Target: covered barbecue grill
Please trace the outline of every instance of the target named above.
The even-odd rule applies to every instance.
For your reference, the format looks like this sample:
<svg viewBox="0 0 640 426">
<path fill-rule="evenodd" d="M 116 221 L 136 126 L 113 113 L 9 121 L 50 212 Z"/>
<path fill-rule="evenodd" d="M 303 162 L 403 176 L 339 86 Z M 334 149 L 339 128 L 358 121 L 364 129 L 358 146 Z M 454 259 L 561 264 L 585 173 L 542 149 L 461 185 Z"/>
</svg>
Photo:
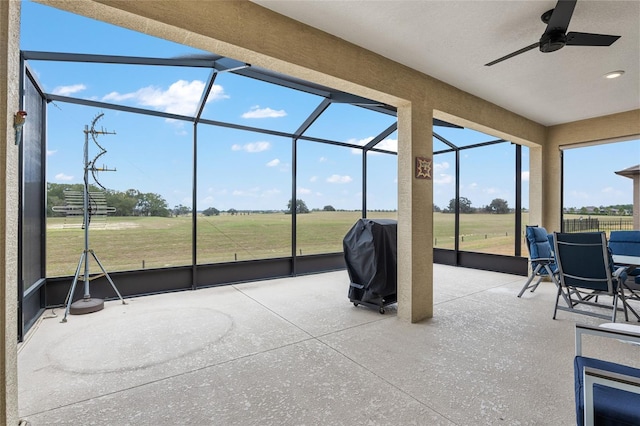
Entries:
<svg viewBox="0 0 640 426">
<path fill-rule="evenodd" d="M 385 313 L 384 307 L 397 302 L 397 221 L 389 219 L 359 219 L 344 237 L 343 246 L 345 259 L 350 281 L 348 296 L 351 302 L 356 306 L 360 304 L 379 309 L 379 313 Z"/>
</svg>

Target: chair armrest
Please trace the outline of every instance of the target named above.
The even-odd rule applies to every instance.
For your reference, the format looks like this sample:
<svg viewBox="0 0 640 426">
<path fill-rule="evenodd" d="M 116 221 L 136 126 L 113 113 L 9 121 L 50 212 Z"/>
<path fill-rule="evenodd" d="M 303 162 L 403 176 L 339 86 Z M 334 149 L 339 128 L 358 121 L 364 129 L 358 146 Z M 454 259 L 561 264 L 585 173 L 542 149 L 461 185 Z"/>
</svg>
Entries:
<svg viewBox="0 0 640 426">
<path fill-rule="evenodd" d="M 619 278 L 621 274 L 623 274 L 625 271 L 626 273 L 627 267 L 625 266 L 620 266 L 614 271 L 613 275 L 615 278 Z"/>
<path fill-rule="evenodd" d="M 614 338 L 623 341 L 640 344 L 640 325 L 638 328 L 638 333 L 626 330 L 620 330 L 605 328 L 583 324 L 575 324 L 575 338 L 576 356 L 582 356 L 582 336 L 587 334 L 590 335 L 594 335 L 602 337 Z"/>
<path fill-rule="evenodd" d="M 596 384 L 605 386 L 611 388 L 636 394 L 640 397 L 640 378 L 628 375 L 613 372 L 590 367 L 584 367 L 583 371 L 584 395 L 584 426 L 593 426 L 595 417 L 594 402 L 594 385 Z M 633 411 L 637 410 L 635 404 L 625 404 L 628 409 Z"/>
</svg>

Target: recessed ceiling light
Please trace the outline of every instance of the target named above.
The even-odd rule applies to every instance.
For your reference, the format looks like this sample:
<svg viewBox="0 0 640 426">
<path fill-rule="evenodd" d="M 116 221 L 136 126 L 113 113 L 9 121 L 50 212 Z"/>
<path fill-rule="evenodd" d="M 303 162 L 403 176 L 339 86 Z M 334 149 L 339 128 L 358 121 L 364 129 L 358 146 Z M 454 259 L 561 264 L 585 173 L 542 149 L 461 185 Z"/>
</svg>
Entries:
<svg viewBox="0 0 640 426">
<path fill-rule="evenodd" d="M 612 79 L 617 78 L 621 76 L 625 73 L 623 70 L 616 70 L 618 71 L 613 71 L 608 73 L 603 76 L 608 79 Z"/>
</svg>

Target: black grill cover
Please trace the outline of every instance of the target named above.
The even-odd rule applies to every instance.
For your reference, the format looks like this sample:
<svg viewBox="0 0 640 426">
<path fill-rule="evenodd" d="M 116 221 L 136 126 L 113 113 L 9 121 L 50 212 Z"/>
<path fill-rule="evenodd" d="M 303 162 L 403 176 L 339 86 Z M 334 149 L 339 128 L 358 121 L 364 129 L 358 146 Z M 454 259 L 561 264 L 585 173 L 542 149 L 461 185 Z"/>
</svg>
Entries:
<svg viewBox="0 0 640 426">
<path fill-rule="evenodd" d="M 383 300 L 387 303 L 397 301 L 397 221 L 389 219 L 359 219 L 344 237 L 343 246 L 346 264 L 351 283 L 349 290 L 349 297 L 351 301 L 359 301 L 383 306 Z"/>
</svg>

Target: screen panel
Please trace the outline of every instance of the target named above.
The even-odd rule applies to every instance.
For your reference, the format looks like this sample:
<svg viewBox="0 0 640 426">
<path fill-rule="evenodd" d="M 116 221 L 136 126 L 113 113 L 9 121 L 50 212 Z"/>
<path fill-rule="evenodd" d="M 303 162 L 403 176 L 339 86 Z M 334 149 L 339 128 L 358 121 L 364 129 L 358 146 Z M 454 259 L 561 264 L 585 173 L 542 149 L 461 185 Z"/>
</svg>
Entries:
<svg viewBox="0 0 640 426">
<path fill-rule="evenodd" d="M 44 262 L 43 247 L 44 239 L 43 219 L 45 192 L 44 179 L 43 154 L 45 145 L 42 130 L 44 122 L 42 107 L 43 101 L 38 91 L 31 80 L 27 79 L 25 83 L 25 103 L 24 110 L 28 112 L 28 116 L 22 131 L 21 153 L 22 157 L 22 207 L 21 211 L 22 231 L 22 277 L 24 281 L 24 290 L 26 291 L 44 277 L 43 266 Z"/>
</svg>

